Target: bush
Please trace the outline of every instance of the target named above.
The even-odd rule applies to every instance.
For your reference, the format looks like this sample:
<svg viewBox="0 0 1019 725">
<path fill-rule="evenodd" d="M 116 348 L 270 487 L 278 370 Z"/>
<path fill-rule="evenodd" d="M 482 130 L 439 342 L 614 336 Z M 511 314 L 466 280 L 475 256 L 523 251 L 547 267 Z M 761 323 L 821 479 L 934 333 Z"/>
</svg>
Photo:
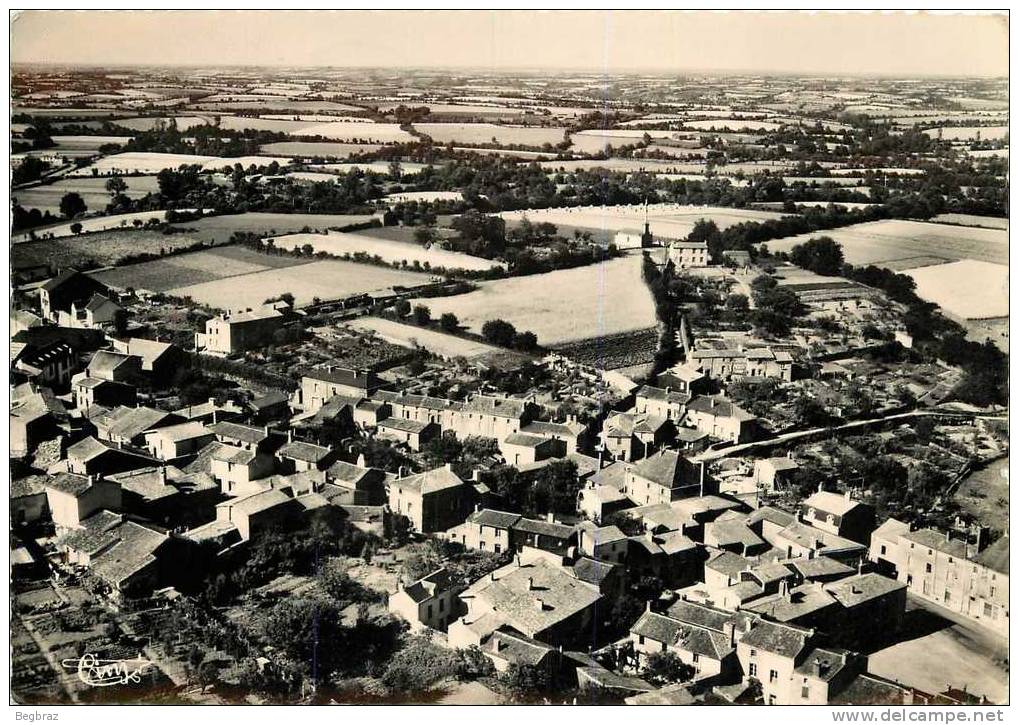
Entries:
<svg viewBox="0 0 1019 725">
<path fill-rule="evenodd" d="M 425 691 L 438 682 L 459 672 L 461 663 L 457 653 L 436 645 L 427 635 L 419 635 L 409 639 L 408 643 L 391 658 L 381 678 L 385 685 L 395 691 L 417 693 Z"/>
<path fill-rule="evenodd" d="M 503 347 L 512 347 L 514 341 L 516 337 L 516 329 L 512 324 L 500 319 L 486 321 L 482 328 L 482 335 L 489 343 Z"/>
</svg>

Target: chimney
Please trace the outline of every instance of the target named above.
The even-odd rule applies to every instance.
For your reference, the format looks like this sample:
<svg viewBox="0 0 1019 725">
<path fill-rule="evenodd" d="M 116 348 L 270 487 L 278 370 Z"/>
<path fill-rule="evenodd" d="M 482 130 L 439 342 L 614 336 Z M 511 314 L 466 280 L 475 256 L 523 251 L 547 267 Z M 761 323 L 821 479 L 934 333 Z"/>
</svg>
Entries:
<svg viewBox="0 0 1019 725">
<path fill-rule="evenodd" d="M 474 510 L 475 513 L 477 513 L 481 510 L 480 505 L 479 503 L 475 503 Z"/>
<path fill-rule="evenodd" d="M 844 497 L 846 501 L 850 501 L 852 500 L 850 490 L 847 488 L 844 492 Z"/>
<path fill-rule="evenodd" d="M 522 563 L 521 556 L 518 552 L 514 558 L 515 563 L 517 567 L 522 567 Z"/>
<path fill-rule="evenodd" d="M 287 441 L 289 442 L 293 442 L 293 431 L 294 430 L 290 429 L 287 432 Z"/>
<path fill-rule="evenodd" d="M 647 599 L 646 604 L 645 612 L 649 613 L 652 611 L 651 606 L 651 601 Z"/>
<path fill-rule="evenodd" d="M 789 594 L 788 581 L 785 579 L 781 579 L 779 587 L 779 593 L 782 598 L 789 599 Z"/>
<path fill-rule="evenodd" d="M 167 476 L 166 467 L 165 465 L 159 468 L 160 474 L 160 480 L 161 484 L 165 486 L 167 482 Z"/>
<path fill-rule="evenodd" d="M 535 607 L 537 611 L 544 611 L 545 606 L 543 601 L 539 598 L 535 598 Z"/>
<path fill-rule="evenodd" d="M 366 456 L 362 453 L 357 457 L 356 465 L 361 468 L 366 468 Z"/>
<path fill-rule="evenodd" d="M 94 484 L 96 480 L 96 476 L 93 474 L 88 474 L 87 477 L 88 482 L 89 486 Z"/>
<path fill-rule="evenodd" d="M 546 521 L 549 523 L 555 523 L 554 515 L 551 511 L 546 514 Z"/>
<path fill-rule="evenodd" d="M 446 463 L 445 466 L 444 466 L 447 471 L 452 471 L 452 463 Z"/>
<path fill-rule="evenodd" d="M 723 625 L 723 631 L 725 635 L 728 639 L 731 647 L 735 647 L 736 642 L 735 633 L 736 629 L 734 621 L 730 620 Z"/>
<path fill-rule="evenodd" d="M 266 436 L 270 435 L 269 434 L 269 429 L 268 425 L 264 425 L 263 428 L 263 434 Z"/>
<path fill-rule="evenodd" d="M 672 394 L 671 393 L 672 389 L 671 386 L 667 386 L 665 389 L 665 391 L 666 395 Z"/>
<path fill-rule="evenodd" d="M 527 589 L 528 591 L 532 591 L 534 590 L 534 586 L 533 577 L 528 577 L 527 580 Z"/>
</svg>

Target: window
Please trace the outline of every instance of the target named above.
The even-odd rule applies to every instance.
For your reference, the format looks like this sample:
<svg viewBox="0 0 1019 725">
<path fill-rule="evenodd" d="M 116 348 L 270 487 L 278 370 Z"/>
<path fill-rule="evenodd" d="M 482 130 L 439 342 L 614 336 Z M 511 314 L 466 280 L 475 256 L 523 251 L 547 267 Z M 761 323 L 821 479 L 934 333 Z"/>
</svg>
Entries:
<svg viewBox="0 0 1019 725">
<path fill-rule="evenodd" d="M 993 617 L 994 607 L 989 603 L 984 603 L 984 609 L 983 616 L 988 617 Z"/>
<path fill-rule="evenodd" d="M 439 612 L 444 612 L 445 608 L 445 600 L 440 598 L 439 603 Z"/>
<path fill-rule="evenodd" d="M 769 673 L 769 681 L 772 682 L 776 682 L 778 678 L 778 673 L 777 671 L 772 669 Z"/>
<path fill-rule="evenodd" d="M 432 616 L 432 612 L 433 608 L 431 604 L 429 604 L 426 611 L 427 613 L 427 617 L 429 620 Z"/>
<path fill-rule="evenodd" d="M 668 651 L 668 647 L 667 643 L 662 642 L 664 643 L 661 643 L 661 652 L 666 652 Z"/>
<path fill-rule="evenodd" d="M 931 573 L 932 571 L 932 564 L 930 563 L 926 563 L 925 568 L 926 573 Z"/>
<path fill-rule="evenodd" d="M 808 686 L 803 686 L 801 689 L 801 698 L 804 699 L 809 699 L 809 697 L 810 691 Z"/>
<path fill-rule="evenodd" d="M 699 662 L 699 655 L 698 653 L 694 653 L 692 657 L 692 660 L 695 664 Z"/>
<path fill-rule="evenodd" d="M 756 657 L 757 654 L 756 649 L 750 649 L 749 654 L 750 657 Z"/>
<path fill-rule="evenodd" d="M 638 642 L 641 646 L 642 645 L 645 643 L 645 638 L 643 635 L 639 635 L 638 638 Z"/>
<path fill-rule="evenodd" d="M 757 673 L 757 667 L 756 663 L 750 663 L 748 670 L 749 676 L 756 677 Z"/>
<path fill-rule="evenodd" d="M 991 597 L 994 597 L 996 592 L 996 588 L 992 586 L 989 591 Z"/>
<path fill-rule="evenodd" d="M 949 590 L 945 590 L 944 595 L 944 601 L 945 603 L 949 603 L 951 598 L 950 596 L 950 592 Z"/>
<path fill-rule="evenodd" d="M 881 545 L 880 550 L 881 555 L 885 555 L 887 552 L 886 546 L 885 545 Z"/>
</svg>

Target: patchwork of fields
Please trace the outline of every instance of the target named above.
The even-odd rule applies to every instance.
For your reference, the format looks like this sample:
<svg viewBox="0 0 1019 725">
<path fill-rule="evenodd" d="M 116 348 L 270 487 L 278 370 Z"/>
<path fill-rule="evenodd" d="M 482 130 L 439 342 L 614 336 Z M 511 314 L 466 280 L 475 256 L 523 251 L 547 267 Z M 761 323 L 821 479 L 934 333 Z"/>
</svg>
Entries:
<svg viewBox="0 0 1019 725">
<path fill-rule="evenodd" d="M 328 142 L 277 142 L 261 145 L 260 150 L 263 154 L 297 157 L 347 158 L 353 155 L 376 151 L 382 147 L 380 144 L 355 144 Z"/>
<path fill-rule="evenodd" d="M 478 333 L 486 321 L 500 318 L 510 322 L 520 331 L 529 330 L 535 333 L 540 344 L 547 346 L 652 327 L 656 325 L 655 309 L 652 297 L 642 278 L 642 260 L 640 256 L 628 256 L 585 267 L 479 283 L 477 290 L 462 295 L 414 301 L 428 305 L 434 318 L 448 311 L 457 314 L 460 324 Z"/>
<path fill-rule="evenodd" d="M 149 211 L 117 215 L 78 219 L 73 222 L 69 222 L 33 229 L 36 238 L 51 237 L 63 237 L 74 236 L 70 226 L 75 223 L 81 225 L 83 233 L 122 228 L 131 228 L 136 220 L 144 223 L 154 219 L 162 221 L 166 216 L 166 211 Z M 29 241 L 33 238 L 26 232 L 12 236 L 12 243 L 16 244 Z"/>
</svg>

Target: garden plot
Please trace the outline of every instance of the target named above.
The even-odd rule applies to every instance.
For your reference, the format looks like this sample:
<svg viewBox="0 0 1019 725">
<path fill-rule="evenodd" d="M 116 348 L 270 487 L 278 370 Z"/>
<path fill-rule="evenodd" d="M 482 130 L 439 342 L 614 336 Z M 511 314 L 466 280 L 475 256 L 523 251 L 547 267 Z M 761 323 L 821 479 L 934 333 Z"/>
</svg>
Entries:
<svg viewBox="0 0 1019 725">
<path fill-rule="evenodd" d="M 560 127 L 553 128 L 503 125 L 484 123 L 418 123 L 413 125 L 417 131 L 432 138 L 434 142 L 443 144 L 450 143 L 516 145 L 538 147 L 548 144 L 555 145 L 563 142 L 565 138 L 565 129 Z"/>
<path fill-rule="evenodd" d="M 789 252 L 796 245 L 818 236 L 828 236 L 841 244 L 846 261 L 855 265 L 878 264 L 899 269 L 922 266 L 909 261 L 922 257 L 928 265 L 933 263 L 932 258 L 947 262 L 969 259 L 996 264 L 1008 264 L 1007 231 L 902 220 L 882 220 L 804 234 L 767 242 L 768 249 L 773 252 Z"/>
<path fill-rule="evenodd" d="M 394 287 L 413 287 L 429 283 L 431 279 L 428 275 L 350 262 L 329 260 L 312 262 L 280 269 L 272 269 L 235 277 L 168 289 L 167 293 L 182 297 L 190 297 L 200 303 L 223 310 L 233 310 L 257 307 L 268 298 L 287 293 L 293 294 L 298 305 L 310 304 L 314 299 L 329 300 L 346 298 L 351 296 Z"/>
<path fill-rule="evenodd" d="M 331 228 L 340 228 L 369 222 L 374 218 L 369 215 L 309 214 L 288 214 L 280 213 L 248 212 L 248 213 L 207 217 L 192 221 L 175 223 L 174 228 L 187 230 L 202 241 L 226 243 L 235 232 L 249 232 L 264 236 L 300 232 L 306 229 L 314 231 L 324 231 Z"/>
<path fill-rule="evenodd" d="M 486 321 L 502 318 L 514 325 L 518 331 L 530 330 L 535 333 L 540 344 L 547 346 L 653 327 L 656 323 L 654 301 L 642 278 L 642 257 L 628 256 L 584 267 L 480 283 L 477 290 L 458 296 L 414 300 L 429 307 L 434 318 L 448 312 L 455 313 L 461 325 L 479 333 Z"/>
<path fill-rule="evenodd" d="M 951 314 L 962 319 L 980 319 L 1008 316 L 1008 266 L 969 259 L 959 261 L 907 270 L 903 272 L 915 280 L 917 287 L 916 292 L 922 298 L 938 305 Z"/>
<path fill-rule="evenodd" d="M 380 257 L 385 262 L 397 264 L 404 263 L 412 265 L 416 263 L 434 268 L 461 269 L 477 271 L 490 269 L 499 266 L 497 262 L 461 253 L 444 250 L 434 245 L 429 248 L 416 244 L 349 233 L 331 232 L 327 234 L 293 234 L 273 238 L 274 245 L 278 248 L 294 250 L 309 246 L 316 252 L 324 252 L 337 256 L 352 255 L 359 253 Z"/>
<path fill-rule="evenodd" d="M 519 222 L 525 217 L 533 223 L 547 222 L 568 227 L 609 231 L 632 231 L 642 229 L 644 222 L 645 208 L 642 204 L 598 207 L 565 207 L 537 210 L 504 212 L 499 215 L 509 223 Z M 685 238 L 699 219 L 713 220 L 722 229 L 747 221 L 762 221 L 781 218 L 787 214 L 768 211 L 722 207 L 708 207 L 672 204 L 652 204 L 647 207 L 646 212 L 651 224 L 651 230 L 656 236 L 668 238 Z"/>
<path fill-rule="evenodd" d="M 346 326 L 361 332 L 370 332 L 391 343 L 404 347 L 413 348 L 418 346 L 423 347 L 434 354 L 447 359 L 460 357 L 470 359 L 503 355 L 507 353 L 504 349 L 488 345 L 484 343 L 433 330 L 405 324 L 378 317 L 362 317 L 346 323 Z"/>
</svg>

